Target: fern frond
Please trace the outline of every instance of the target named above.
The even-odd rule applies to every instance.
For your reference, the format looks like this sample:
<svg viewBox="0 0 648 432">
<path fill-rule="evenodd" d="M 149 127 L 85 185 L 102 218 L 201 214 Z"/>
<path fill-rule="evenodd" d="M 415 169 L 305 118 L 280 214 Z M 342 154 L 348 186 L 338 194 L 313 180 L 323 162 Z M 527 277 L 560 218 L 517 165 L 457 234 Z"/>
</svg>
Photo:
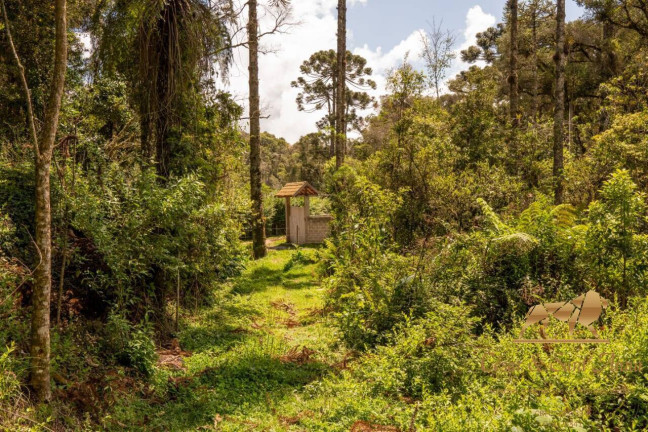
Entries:
<svg viewBox="0 0 648 432">
<path fill-rule="evenodd" d="M 493 239 L 493 242 L 497 245 L 500 250 L 506 250 L 507 253 L 514 252 L 517 254 L 524 254 L 529 252 L 534 249 L 539 242 L 534 236 L 523 232 L 517 232 L 506 235 Z"/>
<path fill-rule="evenodd" d="M 483 198 L 478 198 L 477 201 L 481 209 L 488 228 L 492 233 L 501 235 L 509 233 L 512 231 L 510 227 L 504 223 Z"/>
<path fill-rule="evenodd" d="M 572 227 L 576 223 L 577 217 L 577 211 L 572 205 L 568 204 L 562 204 L 553 208 L 550 214 L 552 217 L 554 224 L 560 229 L 566 229 Z"/>
</svg>

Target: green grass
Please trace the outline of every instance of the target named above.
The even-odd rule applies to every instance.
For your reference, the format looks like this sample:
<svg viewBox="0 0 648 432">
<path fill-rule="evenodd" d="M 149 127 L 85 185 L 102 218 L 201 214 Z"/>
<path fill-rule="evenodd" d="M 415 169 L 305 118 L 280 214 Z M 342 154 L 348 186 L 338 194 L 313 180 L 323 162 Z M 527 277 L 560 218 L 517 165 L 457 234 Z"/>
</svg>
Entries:
<svg viewBox="0 0 648 432">
<path fill-rule="evenodd" d="M 110 418 L 103 420 L 108 430 L 168 430 L 172 431 L 207 430 L 241 431 L 246 430 L 304 430 L 287 419 L 282 407 L 298 407 L 304 386 L 318 380 L 331 373 L 333 364 L 340 359 L 340 354 L 332 350 L 335 340 L 333 331 L 319 312 L 324 304 L 324 293 L 317 279 L 314 247 L 303 247 L 298 250 L 277 247 L 280 240 L 276 238 L 268 242 L 271 247 L 266 258 L 251 262 L 242 275 L 231 281 L 231 298 L 217 301 L 216 305 L 194 314 L 184 311 L 179 339 L 182 349 L 191 351 L 192 355 L 185 358 L 185 370 L 180 371 L 158 368 L 148 389 L 120 398 Z M 302 363 L 284 356 L 301 352 L 304 347 L 312 351 L 309 361 Z"/>
</svg>

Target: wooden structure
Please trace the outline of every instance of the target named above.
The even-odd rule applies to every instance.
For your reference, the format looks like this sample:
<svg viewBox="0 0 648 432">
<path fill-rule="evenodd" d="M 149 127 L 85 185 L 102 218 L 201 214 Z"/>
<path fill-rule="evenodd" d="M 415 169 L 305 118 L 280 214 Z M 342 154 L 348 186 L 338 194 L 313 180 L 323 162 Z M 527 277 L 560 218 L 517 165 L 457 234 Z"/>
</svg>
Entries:
<svg viewBox="0 0 648 432">
<path fill-rule="evenodd" d="M 295 244 L 320 243 L 330 234 L 330 222 L 333 218 L 329 215 L 310 215 L 309 198 L 312 196 L 318 196 L 319 193 L 309 182 L 300 182 L 288 183 L 274 196 L 285 199 L 286 219 L 286 242 Z M 304 198 L 304 207 L 291 206 L 291 198 L 300 196 Z"/>
</svg>

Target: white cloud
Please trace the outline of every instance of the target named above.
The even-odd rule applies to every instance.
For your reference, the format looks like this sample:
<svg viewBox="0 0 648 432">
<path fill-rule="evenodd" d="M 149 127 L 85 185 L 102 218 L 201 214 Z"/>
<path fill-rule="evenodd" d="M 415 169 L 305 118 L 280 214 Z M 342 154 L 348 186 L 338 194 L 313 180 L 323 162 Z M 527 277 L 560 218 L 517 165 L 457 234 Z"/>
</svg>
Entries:
<svg viewBox="0 0 648 432">
<path fill-rule="evenodd" d="M 316 130 L 315 123 L 323 116 L 323 112 L 307 113 L 298 111 L 295 100 L 299 90 L 290 87 L 290 82 L 299 77 L 299 66 L 313 53 L 319 50 L 336 48 L 337 0 L 300 0 L 293 3 L 293 16 L 300 24 L 289 29 L 287 33 L 268 36 L 262 40 L 262 46 L 275 48 L 275 52 L 260 56 L 259 63 L 261 105 L 264 115 L 269 117 L 261 121 L 262 130 L 287 139 L 293 143 L 303 135 Z M 412 33 L 397 45 L 387 50 L 380 47 L 372 49 L 366 44 L 356 47 L 353 52 L 366 58 L 373 69 L 378 88 L 373 94 L 377 96 L 384 94 L 386 78 L 389 70 L 401 64 L 405 55 L 409 52 L 409 61 L 419 68 L 423 66 L 419 55 L 421 50 L 420 31 L 413 29 Z M 248 93 L 248 49 L 240 48 L 235 51 L 235 65 L 232 69 L 227 88 L 243 106 L 247 106 L 246 100 Z M 474 6 L 467 12 L 464 36 L 460 49 L 464 49 L 468 46 L 474 44 L 476 34 L 495 24 L 495 17 L 486 13 L 478 6 Z M 261 30 L 268 27 L 272 21 L 270 16 L 261 17 Z M 452 71 L 452 75 L 467 66 L 457 61 Z M 350 0 L 349 5 L 366 4 L 368 0 Z M 352 30 L 348 30 L 348 39 L 353 40 Z"/>
<path fill-rule="evenodd" d="M 466 26 L 463 33 L 464 37 L 464 40 L 457 51 L 457 58 L 460 59 L 460 51 L 466 49 L 471 46 L 476 44 L 477 40 L 476 35 L 495 25 L 497 20 L 496 17 L 483 11 L 479 4 L 469 9 L 466 16 Z M 467 69 L 470 65 L 460 60 L 457 61 L 455 66 L 456 72 Z"/>
<path fill-rule="evenodd" d="M 483 11 L 479 5 L 475 5 L 467 11 L 465 22 L 465 27 L 463 31 L 463 38 L 455 52 L 456 57 L 448 74 L 448 78 L 452 79 L 460 72 L 468 69 L 471 65 L 462 61 L 460 52 L 477 43 L 477 39 L 476 35 L 495 25 L 497 20 L 496 17 Z M 447 83 L 444 83 L 441 89 L 441 93 L 448 93 Z M 483 65 L 484 61 L 478 61 L 476 65 Z"/>
<path fill-rule="evenodd" d="M 373 95 L 376 96 L 386 94 L 385 85 L 387 76 L 391 70 L 399 66 L 407 56 L 409 62 L 420 68 L 423 66 L 420 56 L 422 48 L 421 35 L 420 37 L 421 29 L 414 31 L 404 40 L 387 52 L 383 52 L 382 47 L 378 47 L 374 50 L 370 49 L 367 44 L 361 47 L 354 49 L 354 54 L 359 55 L 367 59 L 368 66 L 373 69 L 373 78 L 377 84 L 377 88 Z"/>
<path fill-rule="evenodd" d="M 335 12 L 336 0 L 301 0 L 293 3 L 293 20 L 299 21 L 299 25 L 289 28 L 286 33 L 266 36 L 261 42 L 262 47 L 271 48 L 274 52 L 259 56 L 259 80 L 262 115 L 269 117 L 261 121 L 261 129 L 285 138 L 290 142 L 296 141 L 299 137 L 316 129 L 315 124 L 323 114 L 298 112 L 295 100 L 299 90 L 290 87 L 291 82 L 299 76 L 299 66 L 315 51 L 335 48 L 337 20 Z M 248 81 L 248 49 L 240 48 L 235 51 L 235 63 L 230 75 L 228 88 L 239 102 L 247 109 Z M 272 24 L 272 17 L 265 15 L 261 20 L 261 32 Z"/>
</svg>

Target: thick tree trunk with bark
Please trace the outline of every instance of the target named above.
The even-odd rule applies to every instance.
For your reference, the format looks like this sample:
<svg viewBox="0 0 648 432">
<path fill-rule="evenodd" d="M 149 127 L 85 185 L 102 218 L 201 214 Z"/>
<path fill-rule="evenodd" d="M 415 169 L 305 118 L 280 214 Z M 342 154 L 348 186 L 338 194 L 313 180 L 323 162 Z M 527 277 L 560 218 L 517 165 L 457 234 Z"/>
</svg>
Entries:
<svg viewBox="0 0 648 432">
<path fill-rule="evenodd" d="M 554 57 L 556 70 L 555 75 L 555 97 L 554 120 L 553 155 L 554 200 L 557 205 L 563 202 L 564 188 L 564 159 L 563 155 L 564 141 L 564 115 L 565 93 L 565 0 L 557 0 L 556 31 L 556 51 Z"/>
<path fill-rule="evenodd" d="M 345 115 L 344 117 L 346 102 L 346 8 L 346 0 L 338 0 L 338 21 L 337 44 L 337 91 L 336 98 L 337 98 L 336 107 L 336 167 L 340 167 L 343 164 L 346 151 L 346 134 Z"/>
<path fill-rule="evenodd" d="M 509 112 L 511 122 L 514 127 L 518 125 L 518 75 L 517 71 L 518 55 L 518 0 L 510 0 L 509 6 L 510 20 L 510 48 L 509 71 L 509 75 L 508 79 L 509 85 L 509 99 L 510 97 Z"/>
<path fill-rule="evenodd" d="M 255 259 L 264 257 L 267 253 L 265 242 L 265 226 L 263 212 L 263 204 L 260 161 L 260 109 L 258 63 L 258 33 L 257 0 L 249 0 L 248 5 L 249 10 L 248 23 L 249 57 L 249 105 L 250 127 L 250 183 L 252 207 L 252 231 L 253 255 Z"/>
</svg>

